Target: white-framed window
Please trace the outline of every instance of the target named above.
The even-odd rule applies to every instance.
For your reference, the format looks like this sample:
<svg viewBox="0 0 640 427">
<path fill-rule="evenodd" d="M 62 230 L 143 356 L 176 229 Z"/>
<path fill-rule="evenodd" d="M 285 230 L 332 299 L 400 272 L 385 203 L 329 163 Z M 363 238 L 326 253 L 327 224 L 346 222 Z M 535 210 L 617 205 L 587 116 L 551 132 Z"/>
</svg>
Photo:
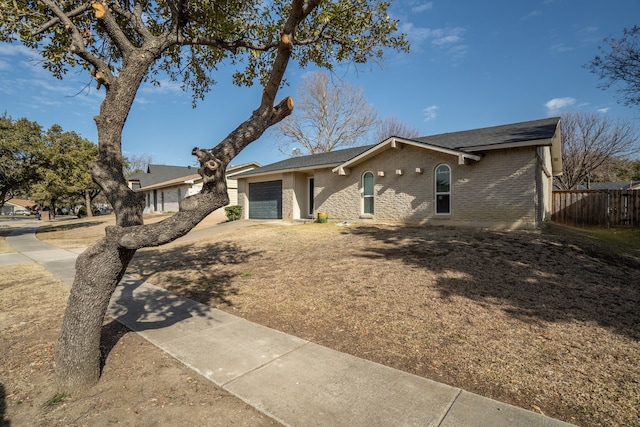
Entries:
<svg viewBox="0 0 640 427">
<path fill-rule="evenodd" d="M 363 203 L 362 210 L 363 214 L 367 214 L 374 215 L 374 175 L 372 171 L 368 171 L 363 174 L 362 179 L 362 185 Z"/>
<path fill-rule="evenodd" d="M 447 164 L 442 164 L 437 166 L 435 172 L 435 188 L 436 210 L 436 214 L 448 215 L 451 214 L 451 169 Z"/>
</svg>

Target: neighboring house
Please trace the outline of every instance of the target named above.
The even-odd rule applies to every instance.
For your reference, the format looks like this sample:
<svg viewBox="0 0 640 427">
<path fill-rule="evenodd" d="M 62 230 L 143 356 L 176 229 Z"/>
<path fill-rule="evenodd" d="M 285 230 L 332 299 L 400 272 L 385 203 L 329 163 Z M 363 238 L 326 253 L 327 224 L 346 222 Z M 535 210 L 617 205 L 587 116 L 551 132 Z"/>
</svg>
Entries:
<svg viewBox="0 0 640 427">
<path fill-rule="evenodd" d="M 551 118 L 534 121 L 410 139 L 393 136 L 377 144 L 313 155 L 292 158 L 249 171 L 238 175 L 238 202 L 243 208 L 243 218 L 295 220 L 314 217 L 318 212 L 325 211 L 332 220 L 373 220 L 417 224 L 454 225 L 509 228 L 535 228 L 550 217 L 553 176 L 560 175 L 562 170 L 560 118 Z"/>
<path fill-rule="evenodd" d="M 179 204 L 182 199 L 202 190 L 202 179 L 195 167 L 187 167 L 160 165 L 149 165 L 146 172 L 142 172 L 131 175 L 128 179 L 130 188 L 138 192 L 142 192 L 145 197 L 145 206 L 144 213 L 163 212 L 178 212 Z M 259 167 L 258 163 L 253 162 L 235 166 L 227 166 L 226 174 L 230 205 L 237 205 L 237 182 L 234 175 Z"/>
<path fill-rule="evenodd" d="M 30 213 L 34 211 L 37 207 L 37 203 L 31 200 L 15 198 L 12 198 L 5 202 L 1 210 L 1 215 L 11 215 L 15 212 L 22 212 L 27 211 Z"/>
<path fill-rule="evenodd" d="M 587 189 L 594 190 L 633 190 L 640 189 L 640 181 L 626 181 L 622 182 L 591 182 L 587 185 L 583 184 L 577 187 L 581 190 Z"/>
</svg>

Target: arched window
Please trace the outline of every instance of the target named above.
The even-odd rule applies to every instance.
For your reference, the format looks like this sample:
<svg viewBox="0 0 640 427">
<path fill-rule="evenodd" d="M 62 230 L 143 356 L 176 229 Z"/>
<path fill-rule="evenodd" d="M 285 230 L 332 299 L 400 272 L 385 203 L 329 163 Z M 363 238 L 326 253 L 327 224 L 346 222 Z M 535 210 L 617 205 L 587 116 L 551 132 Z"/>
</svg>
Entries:
<svg viewBox="0 0 640 427">
<path fill-rule="evenodd" d="M 436 186 L 435 190 L 436 206 L 436 214 L 451 214 L 451 170 L 448 165 L 442 164 L 437 167 L 435 171 L 435 178 Z"/>
<path fill-rule="evenodd" d="M 362 178 L 363 200 L 363 213 L 374 215 L 374 176 L 372 172 L 365 172 Z"/>
</svg>

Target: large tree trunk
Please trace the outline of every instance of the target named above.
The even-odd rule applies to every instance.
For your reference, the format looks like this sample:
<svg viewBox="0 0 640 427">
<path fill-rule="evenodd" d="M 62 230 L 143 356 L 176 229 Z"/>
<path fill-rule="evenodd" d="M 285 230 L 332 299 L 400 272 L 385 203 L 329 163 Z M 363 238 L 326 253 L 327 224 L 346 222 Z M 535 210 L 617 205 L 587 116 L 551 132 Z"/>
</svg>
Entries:
<svg viewBox="0 0 640 427">
<path fill-rule="evenodd" d="M 56 352 L 56 377 L 59 389 L 70 392 L 85 389 L 93 385 L 98 381 L 100 373 L 100 344 L 102 324 L 111 297 L 136 251 L 119 248 L 116 239 L 107 237 L 103 239 L 79 256 L 76 265 L 76 274 L 67 305 Z"/>
</svg>

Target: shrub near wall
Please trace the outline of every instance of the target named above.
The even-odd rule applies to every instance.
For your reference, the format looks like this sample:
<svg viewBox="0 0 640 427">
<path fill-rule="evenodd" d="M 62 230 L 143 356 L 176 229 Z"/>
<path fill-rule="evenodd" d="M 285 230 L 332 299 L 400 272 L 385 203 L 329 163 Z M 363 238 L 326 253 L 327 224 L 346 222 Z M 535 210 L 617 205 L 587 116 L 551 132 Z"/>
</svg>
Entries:
<svg viewBox="0 0 640 427">
<path fill-rule="evenodd" d="M 241 218 L 242 210 L 242 206 L 236 205 L 232 206 L 229 206 L 225 207 L 225 211 L 228 221 L 233 221 L 238 220 Z"/>
</svg>

